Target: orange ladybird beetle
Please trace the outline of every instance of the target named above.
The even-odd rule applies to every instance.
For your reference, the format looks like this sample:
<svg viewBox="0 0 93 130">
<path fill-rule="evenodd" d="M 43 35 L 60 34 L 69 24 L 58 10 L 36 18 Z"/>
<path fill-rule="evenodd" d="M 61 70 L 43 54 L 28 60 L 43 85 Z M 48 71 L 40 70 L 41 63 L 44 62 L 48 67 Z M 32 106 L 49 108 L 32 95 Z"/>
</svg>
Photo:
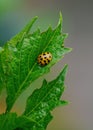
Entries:
<svg viewBox="0 0 93 130">
<path fill-rule="evenodd" d="M 52 59 L 52 54 L 49 52 L 45 52 L 41 54 L 37 57 L 39 58 L 37 59 L 40 66 L 44 66 L 48 64 L 49 64 L 49 63 Z"/>
</svg>

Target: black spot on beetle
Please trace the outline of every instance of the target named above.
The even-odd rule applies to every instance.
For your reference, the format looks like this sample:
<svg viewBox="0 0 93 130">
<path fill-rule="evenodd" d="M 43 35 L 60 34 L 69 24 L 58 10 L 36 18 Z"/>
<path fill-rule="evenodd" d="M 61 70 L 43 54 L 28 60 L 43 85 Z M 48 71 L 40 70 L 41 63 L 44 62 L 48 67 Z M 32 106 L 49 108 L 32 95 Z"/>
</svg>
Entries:
<svg viewBox="0 0 93 130">
<path fill-rule="evenodd" d="M 43 58 L 40 58 L 40 60 L 43 60 Z"/>
<path fill-rule="evenodd" d="M 47 63 L 44 64 L 47 65 Z"/>
<path fill-rule="evenodd" d="M 51 62 L 49 61 L 51 60 L 47 59 L 48 62 Z"/>
<path fill-rule="evenodd" d="M 44 63 L 46 63 L 46 60 L 44 60 Z"/>
<path fill-rule="evenodd" d="M 51 56 L 48 57 L 51 58 Z"/>
</svg>

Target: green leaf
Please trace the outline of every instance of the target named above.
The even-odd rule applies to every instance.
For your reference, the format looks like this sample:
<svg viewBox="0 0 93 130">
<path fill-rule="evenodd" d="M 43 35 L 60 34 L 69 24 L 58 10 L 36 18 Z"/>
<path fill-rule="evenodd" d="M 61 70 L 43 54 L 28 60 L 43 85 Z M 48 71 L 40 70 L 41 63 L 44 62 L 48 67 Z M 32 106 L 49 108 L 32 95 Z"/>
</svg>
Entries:
<svg viewBox="0 0 93 130">
<path fill-rule="evenodd" d="M 38 122 L 36 122 L 33 120 L 25 116 L 19 116 L 16 120 L 15 125 L 16 123 L 16 129 L 14 130 L 44 130 L 44 128 L 42 129 L 40 125 L 39 126 Z"/>
<path fill-rule="evenodd" d="M 0 130 L 14 130 L 14 129 L 16 125 L 16 114 L 14 113 L 10 113 L 12 114 L 4 114 L 0 115 Z"/>
<path fill-rule="evenodd" d="M 38 126 L 36 127 L 41 128 L 38 124 L 39 123 L 37 123 L 33 120 L 30 119 L 25 116 L 19 116 L 19 117 L 15 114 L 17 113 L 8 113 L 0 115 L 0 130 L 34 130 L 35 127 L 33 126 Z"/>
<path fill-rule="evenodd" d="M 7 111 L 10 111 L 16 100 L 23 91 L 35 80 L 39 77 L 46 73 L 48 73 L 50 69 L 50 67 L 60 60 L 65 54 L 71 51 L 71 50 L 72 49 L 63 47 L 64 41 L 67 36 L 67 34 L 62 33 L 62 16 L 60 15 L 59 23 L 55 29 L 53 29 L 50 27 L 49 26 L 48 30 L 42 33 L 41 33 L 39 29 L 34 32 L 35 33 L 29 34 L 28 33 L 31 26 L 32 28 L 33 23 L 35 22 L 36 18 L 33 19 L 25 28 L 22 32 L 15 36 L 15 37 L 5 44 L 3 48 L 4 50 L 1 55 L 0 57 L 1 57 L 0 61 L 2 61 L 1 69 L 3 70 L 3 73 L 0 72 L 3 80 L 1 82 L 5 80 L 4 85 L 7 89 L 7 101 L 6 99 L 7 107 Z M 43 52 L 47 52 L 46 51 L 50 52 L 52 55 L 52 60 L 47 66 L 41 67 L 37 62 L 37 56 Z"/>
<path fill-rule="evenodd" d="M 64 68 L 58 77 L 54 80 L 48 83 L 46 80 L 44 80 L 41 88 L 40 89 L 36 89 L 30 97 L 28 98 L 26 107 L 25 111 L 23 115 L 27 116 L 29 119 L 33 120 L 38 123 L 41 127 L 45 129 L 52 118 L 51 114 L 50 113 L 54 108 L 60 105 L 62 105 L 66 103 L 65 101 L 61 101 L 60 98 L 63 92 L 65 87 L 64 88 L 64 83 L 65 77 L 67 70 L 68 66 L 66 64 Z"/>
<path fill-rule="evenodd" d="M 36 21 L 37 17 L 34 18 L 30 21 L 28 25 L 27 24 L 25 28 L 24 26 L 24 29 L 10 40 L 10 41 L 7 42 L 3 48 L 1 46 L 0 49 L 0 93 L 2 89 L 6 86 L 7 86 L 7 82 L 6 84 L 7 80 L 7 77 L 9 72 L 7 72 L 7 69 L 9 69 L 9 63 L 7 63 L 11 61 L 11 57 L 12 55 L 9 49 L 8 50 L 8 46 L 12 47 L 10 45 L 14 46 L 20 42 L 24 38 L 26 34 L 28 34 L 31 28 L 35 21 Z M 13 48 L 16 49 L 16 47 Z"/>
<path fill-rule="evenodd" d="M 0 94 L 5 85 L 5 76 L 2 65 L 2 61 L 1 56 L 3 51 L 4 51 L 2 47 L 0 47 Z"/>
<path fill-rule="evenodd" d="M 63 70 L 58 77 L 54 80 L 48 83 L 45 79 L 41 88 L 34 91 L 32 95 L 29 97 L 27 101 L 27 105 L 25 111 L 23 115 L 18 117 L 16 114 L 17 113 L 7 113 L 0 115 L 0 130 L 45 130 L 49 122 L 51 121 L 52 117 L 50 112 L 57 106 L 65 104 L 67 102 L 59 100 L 64 90 L 64 81 L 67 69 L 67 65 L 66 65 Z"/>
</svg>

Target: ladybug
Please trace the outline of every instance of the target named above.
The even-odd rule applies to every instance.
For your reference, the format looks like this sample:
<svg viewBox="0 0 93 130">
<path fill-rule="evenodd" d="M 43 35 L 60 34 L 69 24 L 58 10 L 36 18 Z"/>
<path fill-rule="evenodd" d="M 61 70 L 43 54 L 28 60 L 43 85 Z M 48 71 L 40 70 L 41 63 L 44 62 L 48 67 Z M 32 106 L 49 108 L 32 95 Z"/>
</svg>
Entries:
<svg viewBox="0 0 93 130">
<path fill-rule="evenodd" d="M 40 66 L 44 66 L 48 64 L 49 64 L 49 63 L 52 59 L 52 54 L 49 52 L 45 52 L 41 54 L 37 57 L 39 58 L 37 59 Z"/>
</svg>

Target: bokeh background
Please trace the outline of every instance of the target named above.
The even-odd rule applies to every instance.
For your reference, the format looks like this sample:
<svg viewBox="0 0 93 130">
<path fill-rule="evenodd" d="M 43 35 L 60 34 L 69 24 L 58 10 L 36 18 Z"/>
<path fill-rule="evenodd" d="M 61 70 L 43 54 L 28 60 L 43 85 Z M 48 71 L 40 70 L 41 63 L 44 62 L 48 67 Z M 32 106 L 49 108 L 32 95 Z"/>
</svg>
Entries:
<svg viewBox="0 0 93 130">
<path fill-rule="evenodd" d="M 0 0 L 0 42 L 2 46 L 7 40 L 8 40 L 22 29 L 29 21 L 32 17 L 36 16 L 40 17 L 39 18 L 34 27 L 33 30 L 38 27 L 43 31 L 51 24 L 53 28 L 54 27 L 55 27 L 58 21 L 59 17 L 59 12 L 61 11 L 62 12 L 64 21 L 63 22 L 63 30 L 64 32 L 69 34 L 69 38 L 65 41 L 65 45 L 73 48 L 73 51 L 64 57 L 64 59 L 54 66 L 51 70 L 50 74 L 45 75 L 44 77 L 39 79 L 28 88 L 20 97 L 17 101 L 12 111 L 17 111 L 19 115 L 24 109 L 27 96 L 29 96 L 29 91 L 36 86 L 40 87 L 43 78 L 45 78 L 49 81 L 53 79 L 57 76 L 61 69 L 66 63 L 69 65 L 69 69 L 68 74 L 66 80 L 66 90 L 64 93 L 62 98 L 70 101 L 70 104 L 66 106 L 57 108 L 52 112 L 54 118 L 50 123 L 47 128 L 47 130 L 93 130 L 93 1 L 91 0 L 36 0 L 4 0 Z M 5 90 L 3 90 L 3 93 L 0 98 L 0 113 L 4 111 L 5 109 Z M 37 85 L 38 81 L 40 83 Z"/>
</svg>

